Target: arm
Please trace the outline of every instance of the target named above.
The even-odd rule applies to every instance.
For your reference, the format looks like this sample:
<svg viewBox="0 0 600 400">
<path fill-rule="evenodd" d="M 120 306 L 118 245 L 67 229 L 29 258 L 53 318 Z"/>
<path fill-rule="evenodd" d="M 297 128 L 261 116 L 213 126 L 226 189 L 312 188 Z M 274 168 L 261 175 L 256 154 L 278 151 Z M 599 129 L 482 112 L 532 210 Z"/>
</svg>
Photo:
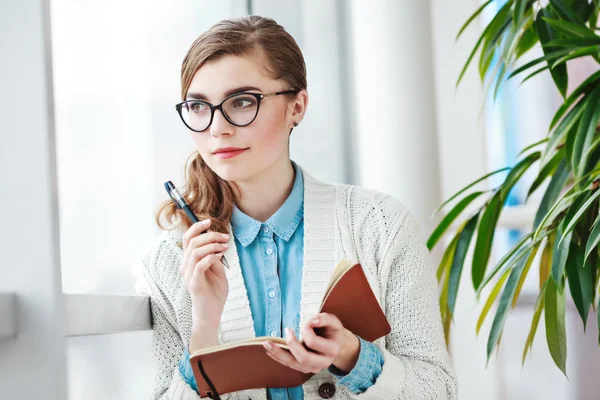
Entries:
<svg viewBox="0 0 600 400">
<path fill-rule="evenodd" d="M 192 389 L 185 381 L 178 368 L 178 362 L 184 355 L 183 343 L 177 331 L 166 319 L 162 312 L 153 303 L 152 307 L 153 323 L 152 357 L 155 373 L 153 399 L 159 400 L 195 400 L 199 399 L 197 392 Z"/>
<path fill-rule="evenodd" d="M 155 372 L 152 399 L 157 400 L 196 400 L 200 399 L 196 391 L 191 388 L 185 381 L 179 370 L 179 362 L 184 356 L 184 344 L 178 331 L 167 317 L 160 304 L 158 299 L 164 299 L 162 292 L 150 275 L 141 261 L 134 268 L 134 274 L 137 278 L 136 287 L 138 294 L 150 297 L 153 325 L 152 354 L 152 360 Z M 222 400 L 233 400 L 228 393 L 220 396 Z"/>
<path fill-rule="evenodd" d="M 338 384 L 346 387 L 355 394 L 359 394 L 364 392 L 375 383 L 382 370 L 383 362 L 383 355 L 381 351 L 375 344 L 368 342 L 357 336 L 360 344 L 359 356 L 355 366 L 346 374 L 332 364 L 327 370 L 336 378 Z"/>
<path fill-rule="evenodd" d="M 385 339 L 386 344 L 382 351 L 384 362 L 381 373 L 374 384 L 361 394 L 350 394 L 354 399 L 456 399 L 458 395 L 456 381 L 444 340 L 438 301 L 437 284 L 428 251 L 420 236 L 420 229 L 416 220 L 400 203 L 394 200 L 391 204 L 395 211 L 401 214 L 396 225 L 389 230 L 380 267 L 380 278 L 385 286 L 385 313 L 392 328 L 391 332 Z"/>
</svg>

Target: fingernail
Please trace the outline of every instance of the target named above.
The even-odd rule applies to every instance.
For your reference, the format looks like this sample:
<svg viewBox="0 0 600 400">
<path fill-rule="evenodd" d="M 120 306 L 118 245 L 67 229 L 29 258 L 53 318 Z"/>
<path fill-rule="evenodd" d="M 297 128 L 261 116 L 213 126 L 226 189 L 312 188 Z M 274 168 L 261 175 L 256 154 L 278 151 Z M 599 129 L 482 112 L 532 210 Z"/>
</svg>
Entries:
<svg viewBox="0 0 600 400">
<path fill-rule="evenodd" d="M 210 219 L 206 219 L 206 220 L 201 221 L 202 226 L 203 225 L 207 225 L 210 221 Z"/>
<path fill-rule="evenodd" d="M 229 235 L 224 233 L 222 235 L 223 238 L 228 239 L 229 239 Z"/>
<path fill-rule="evenodd" d="M 292 333 L 290 328 L 285 328 L 285 333 L 286 337 L 290 338 L 292 337 Z"/>
<path fill-rule="evenodd" d="M 272 348 L 271 344 L 268 342 L 264 342 L 263 345 L 267 350 L 271 350 Z"/>
<path fill-rule="evenodd" d="M 318 317 L 314 317 L 312 320 L 313 323 L 317 324 L 319 323 L 319 319 Z"/>
<path fill-rule="evenodd" d="M 229 246 L 229 243 L 222 243 L 222 246 L 226 248 L 230 247 Z"/>
</svg>

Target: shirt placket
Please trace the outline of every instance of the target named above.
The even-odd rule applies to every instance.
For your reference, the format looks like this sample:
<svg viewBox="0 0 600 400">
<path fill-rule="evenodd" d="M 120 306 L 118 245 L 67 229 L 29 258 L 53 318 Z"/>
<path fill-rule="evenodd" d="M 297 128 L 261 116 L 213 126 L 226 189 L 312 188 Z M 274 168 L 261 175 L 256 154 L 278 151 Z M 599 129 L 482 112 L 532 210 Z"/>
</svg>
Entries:
<svg viewBox="0 0 600 400">
<path fill-rule="evenodd" d="M 264 274 L 266 282 L 267 313 L 266 322 L 266 331 L 269 336 L 276 337 L 281 337 L 282 310 L 281 293 L 281 289 L 277 269 L 278 251 L 272 230 L 265 224 L 261 224 L 260 239 L 262 254 L 264 261 L 263 265 L 265 269 Z"/>
</svg>

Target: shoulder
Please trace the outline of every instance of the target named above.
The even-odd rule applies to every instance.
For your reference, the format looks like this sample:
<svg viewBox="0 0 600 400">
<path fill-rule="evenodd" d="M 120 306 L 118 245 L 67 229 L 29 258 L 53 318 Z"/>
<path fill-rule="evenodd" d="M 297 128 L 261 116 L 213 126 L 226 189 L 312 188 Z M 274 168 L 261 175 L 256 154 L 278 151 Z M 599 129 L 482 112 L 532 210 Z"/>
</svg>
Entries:
<svg viewBox="0 0 600 400">
<path fill-rule="evenodd" d="M 421 227 L 416 217 L 403 201 L 393 196 L 383 192 L 352 185 L 340 185 L 339 191 L 345 193 L 343 203 L 335 206 L 345 210 L 340 213 L 352 237 L 354 245 L 359 248 L 363 255 L 372 254 L 376 260 L 383 260 L 389 257 L 393 258 L 404 251 L 406 246 L 421 242 Z"/>
<path fill-rule="evenodd" d="M 305 185 L 309 186 L 311 191 L 315 191 L 335 193 L 335 205 L 336 209 L 350 207 L 359 212 L 374 212 L 384 215 L 401 215 L 408 211 L 405 205 L 398 199 L 386 193 L 354 185 L 339 183 L 329 183 L 323 182 L 313 177 L 305 169 L 301 167 L 304 178 Z"/>
<path fill-rule="evenodd" d="M 403 201 L 387 193 L 359 186 L 340 183 L 325 183 L 311 176 L 305 169 L 301 167 L 304 178 L 305 184 L 309 186 L 312 192 L 329 192 L 334 200 L 334 208 L 340 222 L 346 222 L 355 230 L 372 229 L 379 230 L 384 235 L 403 228 L 418 228 L 418 223 L 412 212 L 406 206 Z"/>
<path fill-rule="evenodd" d="M 349 212 L 349 216 L 353 222 L 363 225 L 375 224 L 377 225 L 384 224 L 386 230 L 403 224 L 407 218 L 412 217 L 411 212 L 401 200 L 384 192 L 353 185 L 349 185 L 337 184 L 340 199 L 344 204 L 338 201 L 337 207 L 346 207 Z"/>
</svg>

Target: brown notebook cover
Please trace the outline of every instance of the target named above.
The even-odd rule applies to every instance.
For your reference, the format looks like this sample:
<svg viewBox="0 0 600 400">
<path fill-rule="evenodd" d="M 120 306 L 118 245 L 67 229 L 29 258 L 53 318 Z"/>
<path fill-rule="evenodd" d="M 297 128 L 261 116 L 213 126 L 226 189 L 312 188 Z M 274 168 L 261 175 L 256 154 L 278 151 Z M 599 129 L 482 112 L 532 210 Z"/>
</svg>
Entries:
<svg viewBox="0 0 600 400">
<path fill-rule="evenodd" d="M 241 390 L 256 388 L 287 388 L 300 385 L 307 381 L 313 374 L 306 374 L 287 367 L 272 359 L 267 354 L 261 343 L 268 340 L 287 350 L 287 346 L 283 338 L 259 337 L 220 345 L 198 351 L 191 355 L 190 361 L 201 397 L 217 398 L 214 393 L 223 394 Z M 373 341 L 390 333 L 391 328 L 371 288 L 360 264 L 353 264 L 347 260 L 342 260 L 336 267 L 330 279 L 320 311 L 336 315 L 347 329 L 367 341 Z"/>
</svg>

